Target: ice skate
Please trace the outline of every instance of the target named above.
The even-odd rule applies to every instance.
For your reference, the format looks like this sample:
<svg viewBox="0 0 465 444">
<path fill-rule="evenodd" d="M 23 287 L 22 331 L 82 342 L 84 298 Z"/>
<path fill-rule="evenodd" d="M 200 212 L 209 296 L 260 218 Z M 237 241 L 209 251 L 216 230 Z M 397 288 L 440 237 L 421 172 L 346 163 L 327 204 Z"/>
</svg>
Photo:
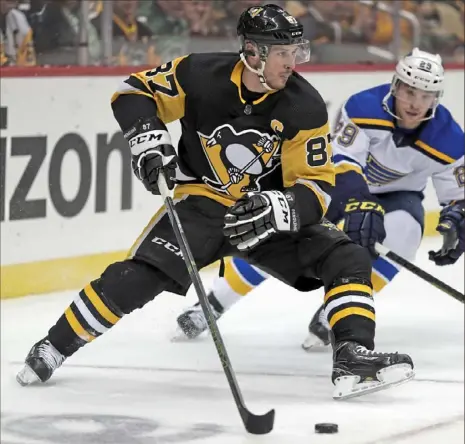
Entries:
<svg viewBox="0 0 465 444">
<path fill-rule="evenodd" d="M 381 353 L 369 350 L 355 342 L 340 342 L 335 345 L 332 378 L 335 388 L 333 394 L 333 398 L 337 400 L 346 399 L 363 395 L 375 392 L 395 386 L 411 380 L 414 376 L 413 363 L 411 357 L 405 354 L 391 353 Z"/>
<path fill-rule="evenodd" d="M 302 348 L 307 352 L 316 347 L 325 347 L 329 345 L 331 341 L 331 330 L 326 318 L 323 304 L 317 311 L 310 322 L 308 329 L 309 329 L 309 333 L 307 337 L 302 344 Z"/>
<path fill-rule="evenodd" d="M 25 386 L 35 383 L 46 382 L 52 375 L 57 368 L 61 366 L 66 357 L 59 352 L 49 341 L 46 337 L 38 342 L 32 347 L 25 360 L 25 365 L 17 374 L 16 379 L 20 385 Z"/>
<path fill-rule="evenodd" d="M 191 339 L 195 339 L 208 328 L 207 321 L 199 301 L 195 305 L 187 309 L 177 318 L 178 328 L 177 334 L 174 340 Z M 219 319 L 221 315 L 211 304 L 209 304 L 215 319 Z"/>
</svg>

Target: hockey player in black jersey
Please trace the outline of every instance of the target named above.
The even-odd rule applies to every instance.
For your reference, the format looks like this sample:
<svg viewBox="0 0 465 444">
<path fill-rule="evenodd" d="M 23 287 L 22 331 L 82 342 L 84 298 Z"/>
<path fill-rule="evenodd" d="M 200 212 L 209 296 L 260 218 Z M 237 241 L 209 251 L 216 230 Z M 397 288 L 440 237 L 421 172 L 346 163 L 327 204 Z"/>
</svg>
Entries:
<svg viewBox="0 0 465 444">
<path fill-rule="evenodd" d="M 238 34 L 241 41 L 241 53 L 193 54 L 178 58 L 156 69 L 132 74 L 121 86 L 112 99 L 112 110 L 131 149 L 134 172 L 150 193 L 160 194 L 157 184 L 159 174 L 164 174 L 175 198 L 176 208 L 198 267 L 202 268 L 225 256 L 241 257 L 302 292 L 325 286 L 326 303 L 331 305 L 333 313 L 334 357 L 332 380 L 336 387 L 333 397 L 342 398 L 360 395 L 406 381 L 413 377 L 413 363 L 407 354 L 374 352 L 375 314 L 370 277 L 371 267 L 368 252 L 323 218 L 330 201 L 330 192 L 335 179 L 326 106 L 318 92 L 292 68 L 309 60 L 309 42 L 303 39 L 303 29 L 299 22 L 280 7 L 268 5 L 246 9 L 239 19 Z M 33 346 L 17 379 L 22 385 L 48 380 L 65 359 L 112 327 L 124 316 L 143 306 L 164 291 L 185 295 L 191 283 L 166 211 L 163 206 L 152 219 L 132 248 L 127 259 L 110 265 L 81 291 L 44 338 Z M 176 154 L 165 124 L 181 120 L 182 133 Z"/>
</svg>

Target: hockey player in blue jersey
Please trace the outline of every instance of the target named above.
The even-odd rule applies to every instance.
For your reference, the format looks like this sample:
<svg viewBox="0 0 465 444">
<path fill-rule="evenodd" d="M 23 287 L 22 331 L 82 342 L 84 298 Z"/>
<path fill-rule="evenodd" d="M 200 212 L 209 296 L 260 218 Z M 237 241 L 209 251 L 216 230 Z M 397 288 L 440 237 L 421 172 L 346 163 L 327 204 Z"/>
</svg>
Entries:
<svg viewBox="0 0 465 444">
<path fill-rule="evenodd" d="M 443 247 L 438 251 L 429 253 L 429 259 L 439 266 L 454 264 L 465 250 L 464 227 L 464 185 L 465 179 L 464 158 L 465 144 L 463 131 L 446 108 L 440 102 L 444 87 L 444 71 L 440 56 L 415 49 L 398 62 L 391 84 L 386 84 L 362 91 L 350 97 L 342 107 L 333 132 L 333 151 L 337 174 L 330 207 L 326 216 L 329 220 L 340 225 L 352 240 L 369 249 L 373 257 L 372 281 L 375 293 L 386 286 L 399 273 L 399 266 L 376 254 L 375 247 L 377 241 L 408 260 L 414 259 L 422 238 L 424 226 L 423 192 L 429 178 L 433 182 L 439 203 L 443 206 L 436 230 L 443 236 Z M 220 270 L 220 275 L 214 282 L 208 298 L 217 319 L 243 296 L 259 285 L 268 277 L 265 272 L 238 258 L 227 258 Z M 346 302 L 343 297 L 320 307 L 310 323 L 308 336 L 302 345 L 307 350 L 318 344 L 329 345 L 330 328 L 337 320 L 333 314 Z M 195 304 L 178 317 L 177 322 L 185 337 L 195 338 L 208 327 L 200 306 Z"/>
</svg>

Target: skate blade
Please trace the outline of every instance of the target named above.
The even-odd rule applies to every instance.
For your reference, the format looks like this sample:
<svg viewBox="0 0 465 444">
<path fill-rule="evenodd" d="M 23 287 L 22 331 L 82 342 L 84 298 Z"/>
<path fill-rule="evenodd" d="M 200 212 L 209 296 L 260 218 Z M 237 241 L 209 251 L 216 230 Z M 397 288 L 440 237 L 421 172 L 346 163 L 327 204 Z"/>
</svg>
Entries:
<svg viewBox="0 0 465 444">
<path fill-rule="evenodd" d="M 312 333 L 309 333 L 307 337 L 303 343 L 302 342 L 301 346 L 306 352 L 310 352 L 312 349 L 319 348 L 324 348 L 328 346 L 329 345 Z"/>
<path fill-rule="evenodd" d="M 337 378 L 335 382 L 336 387 L 333 393 L 333 399 L 338 400 L 343 400 L 365 395 L 397 386 L 409 381 L 414 378 L 415 374 L 414 370 L 407 364 L 398 364 L 381 370 L 377 372 L 378 381 L 372 381 L 360 383 L 360 376 L 345 376 Z"/>
<path fill-rule="evenodd" d="M 26 386 L 37 383 L 40 383 L 41 381 L 37 374 L 28 366 L 30 365 L 25 364 L 23 368 L 17 373 L 16 378 L 17 382 L 22 386 Z"/>
</svg>

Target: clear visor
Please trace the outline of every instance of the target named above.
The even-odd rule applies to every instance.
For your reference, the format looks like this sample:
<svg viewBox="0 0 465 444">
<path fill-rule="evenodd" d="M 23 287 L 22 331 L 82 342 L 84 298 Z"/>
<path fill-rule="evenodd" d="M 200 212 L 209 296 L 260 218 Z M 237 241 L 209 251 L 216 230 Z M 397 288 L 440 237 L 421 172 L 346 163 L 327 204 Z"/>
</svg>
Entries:
<svg viewBox="0 0 465 444">
<path fill-rule="evenodd" d="M 440 95 L 440 92 L 427 91 L 412 87 L 400 81 L 396 85 L 394 89 L 393 94 L 397 100 L 410 105 L 416 108 L 426 109 L 431 108 L 434 106 L 436 99 L 438 99 Z"/>
<path fill-rule="evenodd" d="M 297 43 L 289 45 L 270 45 L 269 52 L 268 56 L 276 57 L 280 58 L 283 63 L 290 65 L 296 65 L 308 62 L 310 59 L 310 43 L 307 39 L 302 39 Z"/>
</svg>

